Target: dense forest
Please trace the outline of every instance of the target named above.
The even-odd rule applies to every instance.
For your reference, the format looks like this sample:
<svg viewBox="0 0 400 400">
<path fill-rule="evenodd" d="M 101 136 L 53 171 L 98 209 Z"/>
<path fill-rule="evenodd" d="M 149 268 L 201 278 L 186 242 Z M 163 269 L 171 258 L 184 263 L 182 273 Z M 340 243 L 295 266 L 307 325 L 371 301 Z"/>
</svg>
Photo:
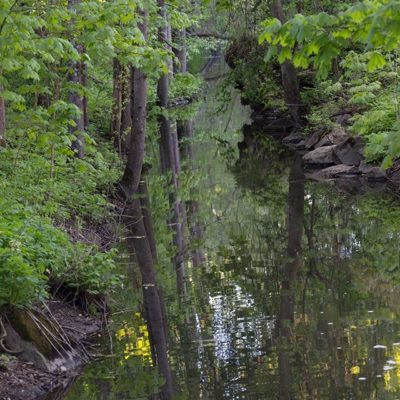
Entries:
<svg viewBox="0 0 400 400">
<path fill-rule="evenodd" d="M 292 0 L 0 0 L 0 399 L 275 399 L 395 399 L 400 391 L 399 354 L 400 310 L 396 301 L 400 280 L 400 96 L 400 0 L 333 1 Z"/>
</svg>

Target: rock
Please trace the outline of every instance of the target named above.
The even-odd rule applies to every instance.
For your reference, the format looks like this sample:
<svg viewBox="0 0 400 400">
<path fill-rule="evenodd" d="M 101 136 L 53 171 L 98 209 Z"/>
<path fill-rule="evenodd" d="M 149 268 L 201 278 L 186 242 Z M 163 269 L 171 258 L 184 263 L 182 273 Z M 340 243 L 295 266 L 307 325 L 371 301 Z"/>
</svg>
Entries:
<svg viewBox="0 0 400 400">
<path fill-rule="evenodd" d="M 370 180 L 384 181 L 387 180 L 387 176 L 385 171 L 384 171 L 380 168 L 376 166 L 366 164 L 363 160 L 359 167 L 359 171 L 364 175 L 366 175 L 367 179 Z"/>
<path fill-rule="evenodd" d="M 321 147 L 305 154 L 303 157 L 304 162 L 307 164 L 318 165 L 327 165 L 325 166 L 331 165 L 335 163 L 334 158 L 334 152 L 337 146 L 333 145 L 334 146 L 327 146 Z"/>
<path fill-rule="evenodd" d="M 400 188 L 400 159 L 396 160 L 395 160 L 392 166 L 392 167 L 387 170 L 387 176 L 391 184 L 394 186 L 395 190 L 399 190 Z"/>
<path fill-rule="evenodd" d="M 342 126 L 346 126 L 349 125 L 349 121 L 352 117 L 352 115 L 348 113 L 346 113 L 337 116 L 335 122 L 340 125 Z"/>
<path fill-rule="evenodd" d="M 361 137 L 357 136 L 358 137 L 351 137 L 339 144 L 335 146 L 334 153 L 334 159 L 336 164 L 354 165 L 359 166 L 364 157 L 363 154 L 364 145 Z"/>
<path fill-rule="evenodd" d="M 335 127 L 335 128 L 321 139 L 315 146 L 315 148 L 318 148 L 323 146 L 327 146 L 336 145 L 341 143 L 347 139 L 349 138 L 349 137 L 346 132 L 342 127 Z"/>
<path fill-rule="evenodd" d="M 305 143 L 305 147 L 308 149 L 314 148 L 314 147 L 320 140 L 321 136 L 321 132 L 314 132 L 314 133 L 306 138 Z"/>
<path fill-rule="evenodd" d="M 367 192 L 367 188 L 366 187 L 363 183 L 361 179 L 357 178 L 353 179 L 343 179 L 339 178 L 333 181 L 336 187 L 339 191 L 347 193 L 353 195 L 361 195 L 366 193 Z"/>
<path fill-rule="evenodd" d="M 302 151 L 306 150 L 305 140 L 303 140 L 298 143 L 294 145 L 295 150 L 299 152 L 304 152 Z"/>
<path fill-rule="evenodd" d="M 283 143 L 287 145 L 293 145 L 303 141 L 304 137 L 302 133 L 303 132 L 294 131 L 283 139 Z"/>
<path fill-rule="evenodd" d="M 316 172 L 310 176 L 314 180 L 337 179 L 335 178 L 353 177 L 359 174 L 359 171 L 357 167 L 340 164 L 341 165 L 335 165 Z"/>
</svg>

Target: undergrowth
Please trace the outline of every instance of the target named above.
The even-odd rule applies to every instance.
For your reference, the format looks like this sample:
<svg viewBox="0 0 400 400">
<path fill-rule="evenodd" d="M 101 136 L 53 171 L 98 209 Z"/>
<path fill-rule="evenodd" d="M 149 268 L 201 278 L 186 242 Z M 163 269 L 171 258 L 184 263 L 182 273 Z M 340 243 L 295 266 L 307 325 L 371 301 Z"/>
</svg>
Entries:
<svg viewBox="0 0 400 400">
<path fill-rule="evenodd" d="M 118 162 L 112 151 L 102 147 L 100 151 L 94 151 L 82 161 L 67 155 L 57 154 L 51 161 L 46 153 L 33 152 L 28 148 L 9 147 L 0 149 L 0 306 L 27 306 L 38 300 L 47 298 L 49 284 L 61 284 L 74 290 L 96 294 L 104 294 L 116 287 L 121 282 L 114 263 L 116 250 L 102 251 L 98 244 L 75 241 L 61 228 L 71 222 L 77 227 L 85 225 L 95 226 L 112 219 L 112 208 L 107 199 L 108 193 L 118 176 Z"/>
</svg>

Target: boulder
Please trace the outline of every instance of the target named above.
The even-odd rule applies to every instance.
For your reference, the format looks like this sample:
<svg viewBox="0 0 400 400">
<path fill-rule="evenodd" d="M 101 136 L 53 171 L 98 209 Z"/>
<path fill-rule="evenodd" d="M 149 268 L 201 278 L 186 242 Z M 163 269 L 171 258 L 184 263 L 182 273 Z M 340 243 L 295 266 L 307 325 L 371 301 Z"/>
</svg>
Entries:
<svg viewBox="0 0 400 400">
<path fill-rule="evenodd" d="M 342 126 L 346 126 L 350 124 L 350 120 L 352 117 L 352 115 L 348 113 L 344 113 L 346 114 L 341 114 L 336 117 L 335 122 L 340 125 Z"/>
<path fill-rule="evenodd" d="M 400 188 L 400 159 L 396 160 L 395 160 L 392 166 L 392 167 L 387 170 L 387 176 L 391 184 L 394 186 L 395 190 L 399 190 Z"/>
<path fill-rule="evenodd" d="M 305 147 L 308 149 L 314 148 L 314 147 L 320 140 L 321 136 L 321 132 L 314 132 L 312 135 L 308 136 L 305 140 Z"/>
<path fill-rule="evenodd" d="M 326 146 L 336 145 L 341 143 L 348 139 L 349 137 L 346 132 L 342 127 L 335 127 L 335 128 L 321 139 L 315 146 L 315 148 Z"/>
<path fill-rule="evenodd" d="M 359 168 L 360 174 L 361 172 L 363 176 L 364 174 L 368 180 L 384 181 L 387 180 L 387 176 L 385 171 L 378 167 L 373 165 L 368 165 L 363 160 L 360 164 Z"/>
<path fill-rule="evenodd" d="M 360 178 L 350 179 L 343 179 L 339 178 L 335 180 L 334 181 L 335 186 L 339 191 L 344 192 L 353 195 L 362 195 L 366 193 L 367 189 Z"/>
<path fill-rule="evenodd" d="M 317 180 L 334 179 L 338 178 L 353 177 L 359 174 L 358 167 L 341 164 L 339 165 L 335 165 L 316 172 L 310 176 L 312 179 Z"/>
<path fill-rule="evenodd" d="M 303 141 L 304 137 L 302 133 L 303 132 L 295 131 L 293 132 L 287 136 L 282 140 L 284 144 L 289 145 L 294 145 L 302 141 Z"/>
<path fill-rule="evenodd" d="M 357 136 L 358 137 L 350 137 L 346 140 L 339 144 L 335 146 L 334 151 L 334 159 L 336 164 L 341 164 L 358 166 L 364 158 L 363 153 L 364 145 L 361 137 Z"/>
<path fill-rule="evenodd" d="M 300 153 L 303 153 L 304 154 L 306 149 L 305 140 L 303 140 L 294 145 L 294 149 Z"/>
<path fill-rule="evenodd" d="M 337 146 L 333 145 L 334 146 L 327 146 L 321 147 L 305 154 L 303 157 L 304 162 L 307 164 L 317 165 L 322 166 L 320 165 L 326 166 L 335 164 L 334 153 Z"/>
</svg>

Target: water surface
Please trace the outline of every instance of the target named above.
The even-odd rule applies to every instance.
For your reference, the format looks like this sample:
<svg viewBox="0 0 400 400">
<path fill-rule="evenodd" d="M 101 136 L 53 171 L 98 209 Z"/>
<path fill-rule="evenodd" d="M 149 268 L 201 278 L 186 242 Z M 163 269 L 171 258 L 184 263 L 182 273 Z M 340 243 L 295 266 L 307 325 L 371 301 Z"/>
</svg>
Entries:
<svg viewBox="0 0 400 400">
<path fill-rule="evenodd" d="M 347 182 L 314 183 L 306 180 L 301 161 L 272 139 L 262 138 L 262 156 L 239 154 L 237 144 L 241 139 L 241 127 L 249 120 L 249 110 L 241 105 L 238 94 L 211 79 L 206 100 L 196 117 L 195 130 L 197 139 L 195 165 L 201 176 L 199 190 L 200 221 L 204 228 L 204 237 L 199 245 L 207 258 L 203 267 L 187 266 L 187 290 L 183 297 L 170 289 L 165 294 L 170 336 L 169 358 L 178 399 L 389 399 L 400 399 L 400 246 L 400 202 L 381 187 L 350 190 Z M 123 292 L 124 311 L 113 316 L 112 332 L 114 356 L 91 364 L 69 390 L 65 399 L 153 399 L 162 383 L 152 362 L 147 324 L 139 310 L 136 295 Z M 217 97 L 225 93 L 225 107 L 219 113 Z M 219 76 L 221 71 L 215 66 L 211 72 Z M 168 275 L 173 279 L 173 267 Z M 107 353 L 108 345 L 102 351 Z"/>
</svg>

